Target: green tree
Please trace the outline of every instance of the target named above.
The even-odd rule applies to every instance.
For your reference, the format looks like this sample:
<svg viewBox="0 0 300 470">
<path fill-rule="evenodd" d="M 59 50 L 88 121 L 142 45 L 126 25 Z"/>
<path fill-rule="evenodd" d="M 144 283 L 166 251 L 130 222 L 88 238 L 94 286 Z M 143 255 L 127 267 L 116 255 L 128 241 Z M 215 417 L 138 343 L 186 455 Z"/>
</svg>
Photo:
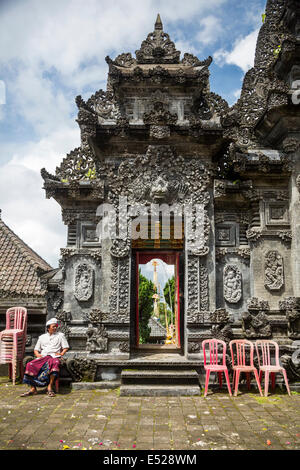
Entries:
<svg viewBox="0 0 300 470">
<path fill-rule="evenodd" d="M 163 290 L 165 299 L 170 309 L 174 312 L 175 310 L 175 279 L 173 275 L 166 283 Z"/>
<path fill-rule="evenodd" d="M 151 328 L 148 326 L 149 320 L 153 312 L 153 304 L 154 286 L 153 282 L 142 275 L 139 269 L 139 343 L 144 344 L 149 342 L 151 332 Z"/>
<path fill-rule="evenodd" d="M 161 302 L 159 305 L 159 316 L 160 322 L 166 329 L 166 319 L 165 308 L 165 304 Z M 170 326 L 171 321 L 172 317 L 172 313 L 168 306 L 166 306 L 167 316 L 168 326 Z"/>
</svg>

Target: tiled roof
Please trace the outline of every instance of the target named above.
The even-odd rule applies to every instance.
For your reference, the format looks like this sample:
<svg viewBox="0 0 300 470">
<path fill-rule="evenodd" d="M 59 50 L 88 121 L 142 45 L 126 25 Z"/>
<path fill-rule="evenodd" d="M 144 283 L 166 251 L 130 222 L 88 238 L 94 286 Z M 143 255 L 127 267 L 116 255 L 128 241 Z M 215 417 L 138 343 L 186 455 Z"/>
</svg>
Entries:
<svg viewBox="0 0 300 470">
<path fill-rule="evenodd" d="M 43 296 L 45 293 L 40 281 L 40 275 L 51 270 L 51 266 L 36 253 L 24 242 L 2 221 L 0 216 L 0 297 L 39 296 Z"/>
<path fill-rule="evenodd" d="M 148 325 L 151 329 L 151 337 L 157 337 L 166 336 L 166 330 L 163 326 L 156 318 L 152 317 L 150 317 L 148 324 Z"/>
</svg>

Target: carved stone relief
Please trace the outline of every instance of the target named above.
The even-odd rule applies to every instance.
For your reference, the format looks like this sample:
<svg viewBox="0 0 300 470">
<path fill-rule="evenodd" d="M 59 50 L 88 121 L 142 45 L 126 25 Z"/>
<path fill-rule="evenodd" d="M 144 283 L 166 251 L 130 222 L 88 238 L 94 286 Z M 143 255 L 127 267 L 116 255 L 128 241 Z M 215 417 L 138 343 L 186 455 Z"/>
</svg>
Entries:
<svg viewBox="0 0 300 470">
<path fill-rule="evenodd" d="M 242 297 L 242 275 L 240 271 L 237 266 L 231 264 L 225 266 L 224 270 L 223 281 L 223 291 L 226 302 L 235 304 L 239 302 Z"/>
<path fill-rule="evenodd" d="M 299 382 L 300 378 L 300 369 L 299 352 L 298 354 L 294 354 L 290 355 L 289 354 L 285 354 L 280 357 L 280 361 L 282 365 L 285 369 L 287 373 L 288 380 L 292 382 Z"/>
<path fill-rule="evenodd" d="M 233 337 L 233 333 L 232 329 L 230 325 L 230 320 L 229 313 L 224 309 L 221 308 L 216 310 L 210 314 L 210 320 L 212 324 L 211 329 L 213 339 L 214 338 L 222 340 L 228 343 Z"/>
<path fill-rule="evenodd" d="M 279 309 L 285 312 L 287 321 L 288 331 L 288 337 L 295 340 L 300 339 L 300 298 L 296 297 L 289 297 L 279 302 Z"/>
<path fill-rule="evenodd" d="M 87 359 L 80 357 L 76 357 L 72 358 L 68 358 L 65 365 L 74 382 L 86 382 L 84 381 L 94 382 L 96 374 L 97 369 L 97 365 L 95 361 L 91 359 Z"/>
<path fill-rule="evenodd" d="M 206 266 L 200 263 L 199 257 L 195 256 L 188 256 L 188 312 L 204 312 L 209 310 L 209 303 L 208 280 L 208 271 Z M 200 315 L 202 319 L 204 317 Z"/>
<path fill-rule="evenodd" d="M 283 287 L 284 283 L 284 278 L 283 259 L 281 255 L 277 251 L 273 250 L 268 252 L 265 256 L 265 286 L 268 290 L 273 291 L 278 291 Z"/>
<path fill-rule="evenodd" d="M 107 351 L 108 345 L 108 335 L 106 330 L 104 326 L 99 324 L 96 328 L 92 327 L 87 328 L 86 336 L 87 334 L 86 350 L 93 353 L 103 352 Z"/>
<path fill-rule="evenodd" d="M 67 337 L 65 338 L 69 338 L 71 333 L 70 329 L 68 325 L 72 318 L 72 316 L 71 312 L 61 311 L 63 312 L 58 312 L 56 315 L 57 320 L 60 322 L 59 331 L 61 331 Z"/>
<path fill-rule="evenodd" d="M 111 312 L 121 314 L 124 319 L 129 318 L 129 306 L 130 284 L 130 279 L 129 274 L 130 270 L 129 265 L 129 257 L 128 257 L 117 259 L 119 258 L 112 258 L 111 261 L 112 265 L 111 282 L 110 309 Z"/>
<path fill-rule="evenodd" d="M 74 294 L 75 298 L 79 301 L 88 301 L 93 296 L 94 286 L 94 269 L 86 263 L 83 263 L 78 265 L 75 269 L 75 285 Z"/>
<path fill-rule="evenodd" d="M 266 338 L 271 336 L 272 334 L 270 322 L 268 318 L 267 313 L 269 310 L 269 305 L 267 301 L 263 301 L 253 297 L 247 301 L 248 311 L 242 315 L 242 329 L 244 334 L 246 338 Z"/>
</svg>

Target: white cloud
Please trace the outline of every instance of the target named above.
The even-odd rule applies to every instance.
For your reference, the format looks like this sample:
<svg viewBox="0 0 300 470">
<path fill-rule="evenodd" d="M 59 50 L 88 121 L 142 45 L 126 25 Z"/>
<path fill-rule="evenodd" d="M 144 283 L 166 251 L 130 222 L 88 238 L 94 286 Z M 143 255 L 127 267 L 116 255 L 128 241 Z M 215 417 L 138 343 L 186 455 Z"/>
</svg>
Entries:
<svg viewBox="0 0 300 470">
<path fill-rule="evenodd" d="M 59 255 L 59 249 L 65 245 L 66 229 L 61 221 L 61 210 L 57 203 L 53 200 L 46 200 L 44 192 L 42 188 L 43 181 L 40 175 L 36 172 L 25 167 L 25 166 L 8 163 L 0 168 L 0 196 L 3 221 L 26 243 L 54 267 L 57 267 L 57 262 Z"/>
<path fill-rule="evenodd" d="M 235 65 L 241 68 L 243 72 L 247 72 L 254 64 L 255 52 L 258 35 L 259 31 L 258 29 L 244 37 L 237 40 L 234 45 L 233 49 L 231 51 L 219 50 L 214 53 L 214 59 L 218 65 L 223 66 L 224 64 Z"/>
<path fill-rule="evenodd" d="M 196 36 L 196 40 L 205 45 L 210 44 L 214 44 L 218 39 L 223 30 L 220 19 L 212 15 L 209 15 L 201 20 L 200 23 L 201 30 L 199 32 Z"/>
<path fill-rule="evenodd" d="M 42 65 L 46 69 L 52 66 L 67 76 L 75 72 L 82 63 L 97 58 L 102 62 L 105 56 L 105 51 L 112 50 L 123 52 L 124 44 L 136 48 L 145 37 L 147 33 L 153 30 L 156 14 L 160 12 L 163 22 L 185 21 L 192 20 L 197 13 L 202 15 L 222 5 L 227 0 L 190 0 L 186 3 L 179 0 L 144 0 L 140 3 L 133 0 L 126 0 L 110 2 L 95 0 L 73 0 L 69 2 L 58 0 L 53 0 L 46 4 L 38 0 L 29 0 L 25 2 L 16 2 L 15 5 L 2 13 L 0 37 L 1 47 L 0 60 L 4 62 L 9 61 L 13 58 L 21 59 L 32 67 Z M 11 36 L 12 26 L 15 32 Z M 203 20 L 204 27 L 207 20 Z"/>
<path fill-rule="evenodd" d="M 46 168 L 50 173 L 54 173 L 56 168 L 68 152 L 76 147 L 80 146 L 80 134 L 78 126 L 75 122 L 73 127 L 60 127 L 54 132 L 42 138 L 37 142 L 30 142 L 25 145 L 21 145 L 15 146 L 10 163 L 14 165 L 20 165 L 39 174 L 42 168 Z"/>
<path fill-rule="evenodd" d="M 0 167 L 0 197 L 3 221 L 34 250 L 54 267 L 57 266 L 60 248 L 66 245 L 66 228 L 62 222 L 60 205 L 53 199 L 46 199 L 43 187 L 43 180 L 39 172 L 44 166 L 50 173 L 55 173 L 55 169 L 70 150 L 80 145 L 79 127 L 74 122 L 74 127 L 63 127 L 48 135 L 36 142 L 30 142 L 24 145 L 20 144 L 12 145 L 10 149 L 12 156 L 8 162 Z"/>
</svg>

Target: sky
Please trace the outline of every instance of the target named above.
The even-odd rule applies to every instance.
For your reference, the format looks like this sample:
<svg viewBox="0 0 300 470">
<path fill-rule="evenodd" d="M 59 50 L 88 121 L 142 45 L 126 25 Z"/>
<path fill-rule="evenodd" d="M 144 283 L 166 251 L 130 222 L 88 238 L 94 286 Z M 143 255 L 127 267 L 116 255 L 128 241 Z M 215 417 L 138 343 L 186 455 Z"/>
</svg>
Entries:
<svg viewBox="0 0 300 470">
<path fill-rule="evenodd" d="M 80 131 L 76 122 L 77 110 L 74 98 L 79 94 L 86 100 L 99 89 L 105 90 L 108 68 L 104 58 L 108 55 L 113 59 L 122 52 L 130 52 L 134 54 L 148 34 L 153 31 L 156 18 L 159 12 L 165 29 L 182 55 L 188 51 L 203 60 L 210 55 L 214 58 L 210 70 L 210 90 L 220 95 L 232 106 L 239 97 L 244 75 L 253 65 L 256 42 L 265 7 L 265 0 L 158 0 L 31 0 L 0 0 L 0 207 L 3 221 L 54 268 L 58 266 L 60 251 L 66 244 L 66 227 L 62 221 L 60 205 L 52 199 L 46 199 L 40 171 L 43 167 L 52 174 L 68 152 L 80 145 Z"/>
</svg>

